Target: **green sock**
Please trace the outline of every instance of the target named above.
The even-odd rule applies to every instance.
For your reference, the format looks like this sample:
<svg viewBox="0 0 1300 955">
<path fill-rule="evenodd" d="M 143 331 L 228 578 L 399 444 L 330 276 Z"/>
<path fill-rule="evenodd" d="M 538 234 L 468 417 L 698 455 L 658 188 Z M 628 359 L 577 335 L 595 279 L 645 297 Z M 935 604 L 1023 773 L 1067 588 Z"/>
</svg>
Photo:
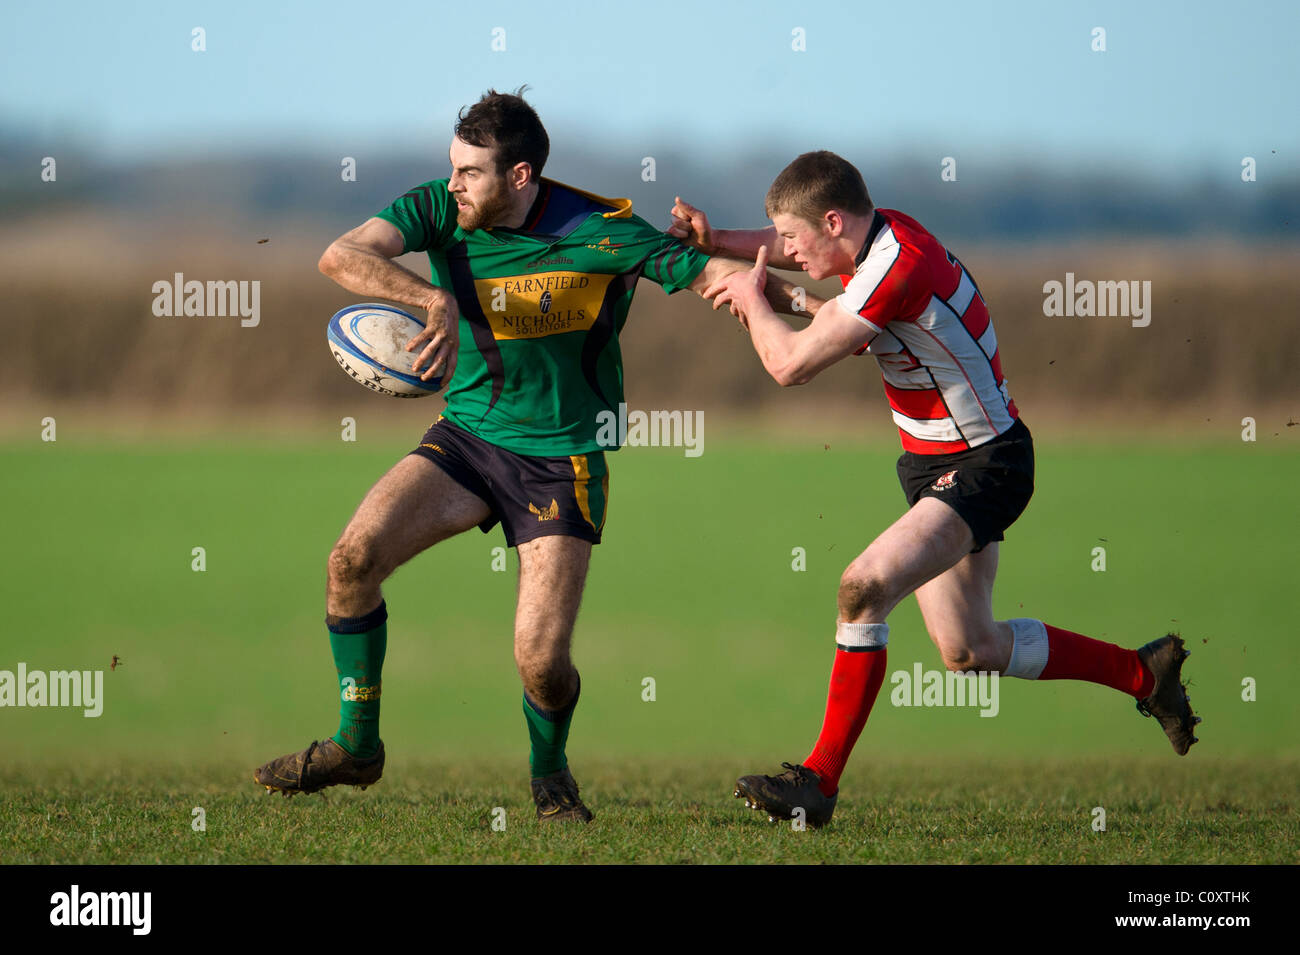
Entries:
<svg viewBox="0 0 1300 955">
<path fill-rule="evenodd" d="M 545 710 L 532 700 L 525 691 L 523 698 L 523 710 L 528 727 L 531 742 L 530 765 L 532 777 L 544 776 L 563 769 L 567 766 L 565 747 L 574 710 L 580 694 L 580 677 L 573 699 L 561 710 Z"/>
<path fill-rule="evenodd" d="M 334 623 L 327 623 L 334 660 L 338 676 L 341 705 L 339 731 L 332 739 L 353 756 L 364 758 L 378 753 L 380 700 L 382 684 L 381 675 L 386 649 L 386 603 L 382 601 L 377 608 L 364 616 L 355 618 L 335 618 Z"/>
</svg>

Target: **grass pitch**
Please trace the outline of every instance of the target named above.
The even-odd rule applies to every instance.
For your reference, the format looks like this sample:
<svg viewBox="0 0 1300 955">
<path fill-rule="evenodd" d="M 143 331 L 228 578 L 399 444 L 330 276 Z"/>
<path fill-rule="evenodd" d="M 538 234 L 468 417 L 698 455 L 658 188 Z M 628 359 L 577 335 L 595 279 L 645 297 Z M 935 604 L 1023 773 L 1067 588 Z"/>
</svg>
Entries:
<svg viewBox="0 0 1300 955">
<path fill-rule="evenodd" d="M 1300 768 L 1294 760 L 1221 760 L 1159 769 L 1140 759 L 879 759 L 848 774 L 831 827 L 796 832 L 789 821 L 774 824 L 730 796 L 734 777 L 752 767 L 742 762 L 574 763 L 595 818 L 589 826 L 539 824 L 517 773 L 502 766 L 402 762 L 366 792 L 347 789 L 288 800 L 255 792 L 244 767 L 214 765 L 206 769 L 136 765 L 91 771 L 48 769 L 36 775 L 5 773 L 0 825 L 6 840 L 5 862 L 103 863 L 919 863 L 1294 864 L 1300 860 L 1300 831 L 1292 782 Z M 1105 811 L 1105 831 L 1094 829 L 1098 806 Z M 203 808 L 203 831 L 195 829 L 195 807 Z"/>
<path fill-rule="evenodd" d="M 5 635 L 0 670 L 104 669 L 104 714 L 88 719 L 77 709 L 0 709 L 0 862 L 459 861 L 1298 862 L 1293 785 L 1300 756 L 1292 531 L 1268 490 L 1288 488 L 1299 456 L 1277 445 L 1075 447 L 1038 432 L 1038 493 L 1004 545 L 994 610 L 1002 617 L 1030 616 L 1130 647 L 1179 629 L 1195 652 L 1186 667 L 1201 740 L 1183 760 L 1131 701 L 1100 686 L 1003 680 L 995 719 L 970 708 L 893 706 L 887 681 L 846 775 L 834 826 L 820 833 L 773 829 L 729 795 L 736 776 L 804 758 L 819 728 L 831 658 L 835 589 L 842 567 L 904 508 L 893 472 L 895 445 L 862 446 L 809 432 L 805 439 L 778 443 L 713 435 L 699 459 L 672 448 L 628 448 L 611 457 L 611 502 L 605 542 L 597 549 L 574 645 L 584 684 L 569 755 L 598 821 L 582 832 L 540 830 L 532 823 L 526 776 L 527 741 L 510 645 L 516 559 L 498 572 L 500 533 L 471 532 L 419 556 L 385 585 L 390 614 L 382 731 L 390 757 L 383 783 L 365 793 L 266 799 L 251 780 L 253 766 L 336 729 L 335 679 L 322 616 L 327 551 L 367 487 L 411 445 L 406 439 L 276 445 L 244 439 L 113 445 L 69 438 L 0 446 L 8 482 Z M 942 667 L 911 599 L 891 616 L 890 673 Z M 205 808 L 207 831 L 191 830 L 192 808 Z M 1095 807 L 1106 810 L 1107 831 L 1092 830 Z M 491 829 L 493 808 L 505 809 L 506 830 Z"/>
</svg>

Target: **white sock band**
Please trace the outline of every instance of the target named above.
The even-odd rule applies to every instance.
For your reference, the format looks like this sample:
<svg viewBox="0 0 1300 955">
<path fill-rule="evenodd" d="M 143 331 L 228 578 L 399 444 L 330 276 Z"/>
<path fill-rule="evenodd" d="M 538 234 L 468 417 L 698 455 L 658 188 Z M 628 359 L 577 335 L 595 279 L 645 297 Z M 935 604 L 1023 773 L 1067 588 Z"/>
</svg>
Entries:
<svg viewBox="0 0 1300 955">
<path fill-rule="evenodd" d="M 857 623 L 837 622 L 836 641 L 838 649 L 850 652 L 863 652 L 879 650 L 886 646 L 889 629 L 886 623 Z"/>
<path fill-rule="evenodd" d="M 1048 635 L 1044 623 L 1036 619 L 1026 618 L 1016 618 L 1008 621 L 1013 630 L 1013 647 L 1011 657 L 1003 676 L 1034 680 L 1038 679 L 1046 665 L 1049 653 Z"/>
</svg>

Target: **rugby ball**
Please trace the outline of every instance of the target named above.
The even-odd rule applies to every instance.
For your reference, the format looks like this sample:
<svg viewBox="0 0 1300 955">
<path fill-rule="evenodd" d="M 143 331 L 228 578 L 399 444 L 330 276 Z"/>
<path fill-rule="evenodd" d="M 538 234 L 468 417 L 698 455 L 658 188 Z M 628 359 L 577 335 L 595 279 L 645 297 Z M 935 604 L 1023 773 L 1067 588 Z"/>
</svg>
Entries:
<svg viewBox="0 0 1300 955">
<path fill-rule="evenodd" d="M 329 348 L 338 364 L 354 381 L 379 394 L 400 398 L 415 398 L 435 394 L 441 387 L 442 375 L 423 382 L 411 368 L 419 352 L 405 352 L 405 345 L 425 328 L 425 323 L 399 308 L 381 304 L 367 303 L 347 307 L 336 313 L 329 322 L 327 333 Z"/>
</svg>

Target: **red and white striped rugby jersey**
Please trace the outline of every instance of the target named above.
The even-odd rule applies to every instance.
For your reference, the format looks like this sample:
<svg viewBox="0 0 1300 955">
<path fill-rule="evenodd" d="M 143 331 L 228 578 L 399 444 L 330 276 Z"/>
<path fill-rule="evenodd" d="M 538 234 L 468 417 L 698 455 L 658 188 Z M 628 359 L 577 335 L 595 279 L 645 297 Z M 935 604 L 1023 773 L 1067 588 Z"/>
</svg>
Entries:
<svg viewBox="0 0 1300 955">
<path fill-rule="evenodd" d="M 1019 417 L 1003 376 L 994 329 L 986 305 L 968 271 L 927 231 L 913 218 L 893 210 L 877 209 L 853 275 L 840 275 L 845 290 L 836 301 L 868 327 L 872 335 L 855 354 L 868 351 L 877 358 L 904 450 L 924 454 L 950 453 L 980 446 L 1010 428 Z"/>
</svg>

